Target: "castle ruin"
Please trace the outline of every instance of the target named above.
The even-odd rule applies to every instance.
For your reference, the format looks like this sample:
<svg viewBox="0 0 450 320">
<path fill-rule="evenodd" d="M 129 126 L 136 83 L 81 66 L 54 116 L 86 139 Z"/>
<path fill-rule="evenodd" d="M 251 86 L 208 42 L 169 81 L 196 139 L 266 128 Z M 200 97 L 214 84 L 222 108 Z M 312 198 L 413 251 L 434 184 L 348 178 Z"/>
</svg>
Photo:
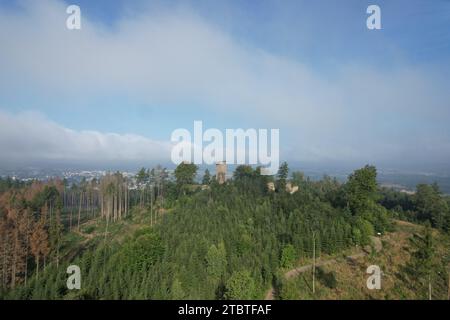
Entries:
<svg viewBox="0 0 450 320">
<path fill-rule="evenodd" d="M 216 179 L 219 184 L 221 184 L 225 183 L 226 179 L 227 167 L 226 162 L 218 162 L 216 165 Z"/>
</svg>

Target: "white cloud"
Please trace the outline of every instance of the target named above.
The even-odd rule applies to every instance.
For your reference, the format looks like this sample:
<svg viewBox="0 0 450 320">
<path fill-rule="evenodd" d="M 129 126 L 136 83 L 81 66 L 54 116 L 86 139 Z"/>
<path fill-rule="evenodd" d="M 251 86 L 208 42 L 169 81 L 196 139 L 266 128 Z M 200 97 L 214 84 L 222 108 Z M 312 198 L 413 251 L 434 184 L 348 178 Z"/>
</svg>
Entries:
<svg viewBox="0 0 450 320">
<path fill-rule="evenodd" d="M 89 165 L 96 164 L 106 164 L 115 165 L 137 163 L 141 165 L 158 162 L 168 161 L 170 157 L 171 144 L 167 142 L 155 141 L 138 135 L 128 134 L 105 133 L 94 131 L 76 131 L 61 126 L 36 113 L 30 112 L 13 115 L 4 112 L 0 112 L 0 159 L 0 163 L 8 165 L 17 164 L 32 165 L 38 163 L 65 163 Z"/>
</svg>

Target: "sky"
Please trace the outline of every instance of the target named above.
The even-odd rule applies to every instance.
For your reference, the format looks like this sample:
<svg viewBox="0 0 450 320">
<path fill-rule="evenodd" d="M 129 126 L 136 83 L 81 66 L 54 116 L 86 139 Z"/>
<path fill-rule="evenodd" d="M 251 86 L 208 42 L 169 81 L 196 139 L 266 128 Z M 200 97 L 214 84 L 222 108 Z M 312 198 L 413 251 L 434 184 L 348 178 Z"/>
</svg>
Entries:
<svg viewBox="0 0 450 320">
<path fill-rule="evenodd" d="M 450 172 L 450 1 L 438 0 L 371 1 L 357 0 L 340 1 L 196 0 L 137 1 L 75 0 L 0 0 L 0 168 L 36 165 L 78 165 L 102 167 L 120 164 L 140 166 L 170 162 L 170 133 L 179 128 L 193 129 L 194 120 L 202 120 L 205 128 L 231 129 L 244 128 L 280 129 L 280 159 L 302 165 L 320 165 L 324 167 L 356 167 L 370 163 L 386 169 Z M 81 7 L 81 30 L 68 30 L 66 9 L 71 3 Z M 381 8 L 381 31 L 366 28 L 367 8 L 372 3 Z"/>
</svg>

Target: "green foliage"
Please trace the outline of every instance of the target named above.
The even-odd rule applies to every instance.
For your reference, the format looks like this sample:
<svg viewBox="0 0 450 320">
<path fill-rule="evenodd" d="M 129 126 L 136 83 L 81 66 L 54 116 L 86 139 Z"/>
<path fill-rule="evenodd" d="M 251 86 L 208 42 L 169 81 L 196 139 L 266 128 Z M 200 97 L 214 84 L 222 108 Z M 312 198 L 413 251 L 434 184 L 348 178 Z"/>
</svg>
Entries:
<svg viewBox="0 0 450 320">
<path fill-rule="evenodd" d="M 232 180 L 222 185 L 213 182 L 207 190 L 192 192 L 178 192 L 194 182 L 197 166 L 189 164 L 180 164 L 175 171 L 176 183 L 168 181 L 163 170 L 140 170 L 137 176 L 140 185 L 152 184 L 151 197 L 140 189 L 129 193 L 134 204 L 143 194 L 152 200 L 152 206 L 130 208 L 130 219 L 109 224 L 106 242 L 104 222 L 80 229 L 85 233 L 90 233 L 94 239 L 87 241 L 74 233 L 66 233 L 62 248 L 70 259 L 64 261 L 56 272 L 53 261 L 37 280 L 32 276 L 27 286 L 21 286 L 7 293 L 9 297 L 19 298 L 98 299 L 241 299 L 262 298 L 265 290 L 271 286 L 281 268 L 294 268 L 297 258 L 312 257 L 314 232 L 317 259 L 324 254 L 335 254 L 356 244 L 363 245 L 370 243 L 370 236 L 377 232 L 389 231 L 391 223 L 391 212 L 377 202 L 376 169 L 368 166 L 354 172 L 344 186 L 328 176 L 319 181 L 312 181 L 300 173 L 293 173 L 293 183 L 300 186 L 299 191 L 291 195 L 285 192 L 268 192 L 266 183 L 273 178 L 261 175 L 260 169 L 247 166 L 237 167 Z M 80 265 L 82 272 L 82 291 L 75 293 L 64 289 L 65 282 L 64 263 Z M 61 231 L 55 218 L 49 232 L 53 248 L 59 244 L 53 240 L 61 237 Z M 324 286 L 331 288 L 336 286 L 335 275 L 324 273 L 317 276 Z M 286 184 L 289 170 L 286 163 L 280 167 L 277 183 Z M 299 296 L 288 284 L 280 290 L 280 298 Z M 416 205 L 429 213 L 428 196 L 421 196 Z M 49 189 L 45 196 L 35 197 L 36 206 L 54 195 Z M 203 183 L 208 181 L 206 171 Z M 394 196 L 389 203 L 394 204 Z M 151 215 L 152 223 L 147 219 Z"/>
<path fill-rule="evenodd" d="M 278 175 L 277 185 L 278 183 L 278 189 L 283 193 L 286 187 L 286 184 L 288 176 L 289 170 L 287 162 L 283 162 L 280 166 L 278 172 L 277 177 Z"/>
<path fill-rule="evenodd" d="M 139 187 L 141 187 L 147 183 L 150 177 L 150 173 L 144 168 L 141 168 L 136 175 L 136 182 Z"/>
<path fill-rule="evenodd" d="M 436 265 L 434 261 L 435 255 L 435 249 L 431 227 L 427 225 L 422 235 L 415 235 L 411 240 L 413 248 L 413 252 L 410 260 L 406 267 L 406 270 L 416 289 L 419 296 L 423 298 L 427 298 L 428 286 L 432 280 L 432 276 L 436 274 Z"/>
<path fill-rule="evenodd" d="M 233 174 L 233 178 L 236 180 L 241 180 L 247 178 L 252 178 L 254 174 L 254 172 L 251 166 L 247 165 L 240 165 L 236 167 L 236 169 Z"/>
<path fill-rule="evenodd" d="M 210 173 L 208 169 L 206 169 L 202 180 L 202 184 L 205 185 L 209 185 L 211 182 L 211 177 Z"/>
<path fill-rule="evenodd" d="M 349 176 L 348 181 L 346 185 L 346 197 L 348 205 L 351 211 L 355 214 L 360 214 L 366 211 L 370 207 L 370 202 L 376 199 L 377 186 L 376 175 L 377 177 L 376 167 L 367 165 L 364 168 L 356 170 Z"/>
<path fill-rule="evenodd" d="M 430 221 L 433 227 L 441 229 L 448 228 L 447 224 L 448 222 L 447 218 L 450 214 L 448 204 L 442 196 L 440 190 L 436 184 L 432 185 L 420 184 L 417 187 L 417 191 L 415 195 L 415 205 L 418 212 L 418 219 L 424 221 Z"/>
<path fill-rule="evenodd" d="M 172 283 L 171 290 L 170 289 L 171 297 L 174 300 L 181 300 L 186 298 L 186 296 L 184 290 L 183 290 L 181 282 L 175 277 Z"/>
<path fill-rule="evenodd" d="M 12 179 L 9 175 L 8 177 L 4 178 L 0 177 L 0 193 L 2 193 L 8 190 L 21 188 L 27 184 L 28 183 L 21 180 Z"/>
<path fill-rule="evenodd" d="M 317 271 L 317 279 L 325 286 L 331 289 L 335 289 L 337 286 L 337 281 L 335 272 L 331 271 L 330 272 L 326 272 L 323 268 L 319 267 L 316 271 Z"/>
<path fill-rule="evenodd" d="M 419 184 L 416 188 L 416 193 L 411 195 L 406 193 L 387 189 L 382 189 L 380 203 L 384 208 L 392 210 L 392 215 L 398 219 L 424 224 L 430 223 L 432 227 L 442 230 L 442 231 L 450 233 L 450 197 L 442 194 L 437 184 L 427 185 L 429 184 Z"/>
<path fill-rule="evenodd" d="M 124 244 L 121 250 L 119 251 L 118 256 L 119 263 L 126 266 L 133 271 L 141 271 L 145 270 L 161 258 L 164 252 L 164 248 L 158 235 L 154 233 L 154 231 L 150 229 L 144 229 L 136 232 L 134 236 Z"/>
<path fill-rule="evenodd" d="M 293 267 L 293 266 L 296 261 L 297 257 L 295 249 L 293 245 L 289 244 L 284 247 L 282 251 L 280 264 L 282 268 L 289 268 Z"/>
<path fill-rule="evenodd" d="M 220 242 L 217 248 L 214 244 L 209 247 L 206 257 L 207 267 L 207 272 L 209 276 L 215 280 L 221 279 L 225 274 L 227 263 L 225 246 L 223 242 Z"/>
<path fill-rule="evenodd" d="M 225 297 L 230 300 L 239 300 L 254 299 L 256 291 L 255 290 L 255 284 L 253 278 L 248 270 L 241 270 L 239 271 L 235 271 L 226 283 L 226 290 Z"/>
<path fill-rule="evenodd" d="M 179 164 L 175 170 L 174 174 L 175 176 L 177 185 L 180 186 L 186 185 L 194 183 L 194 179 L 196 175 L 198 167 L 194 164 L 188 163 L 182 162 L 184 163 Z"/>
</svg>

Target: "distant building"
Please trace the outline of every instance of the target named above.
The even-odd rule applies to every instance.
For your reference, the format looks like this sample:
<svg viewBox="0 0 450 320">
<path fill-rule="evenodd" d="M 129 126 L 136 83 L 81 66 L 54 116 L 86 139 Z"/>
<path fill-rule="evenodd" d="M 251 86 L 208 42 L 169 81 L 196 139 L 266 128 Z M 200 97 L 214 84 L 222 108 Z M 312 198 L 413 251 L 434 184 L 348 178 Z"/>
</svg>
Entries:
<svg viewBox="0 0 450 320">
<path fill-rule="evenodd" d="M 292 183 L 288 182 L 287 184 L 286 182 L 286 192 L 287 192 L 291 194 L 292 194 L 298 191 L 299 187 L 297 186 L 293 186 Z"/>
<path fill-rule="evenodd" d="M 218 162 L 216 165 L 216 179 L 219 184 L 221 184 L 225 183 L 226 179 L 227 167 L 226 162 Z"/>
<path fill-rule="evenodd" d="M 292 185 L 292 183 L 287 181 L 285 189 L 287 193 L 293 194 L 299 190 L 299 187 L 297 186 Z M 267 186 L 269 192 L 274 192 L 276 191 L 276 187 L 274 182 L 269 182 L 268 181 Z"/>
</svg>

